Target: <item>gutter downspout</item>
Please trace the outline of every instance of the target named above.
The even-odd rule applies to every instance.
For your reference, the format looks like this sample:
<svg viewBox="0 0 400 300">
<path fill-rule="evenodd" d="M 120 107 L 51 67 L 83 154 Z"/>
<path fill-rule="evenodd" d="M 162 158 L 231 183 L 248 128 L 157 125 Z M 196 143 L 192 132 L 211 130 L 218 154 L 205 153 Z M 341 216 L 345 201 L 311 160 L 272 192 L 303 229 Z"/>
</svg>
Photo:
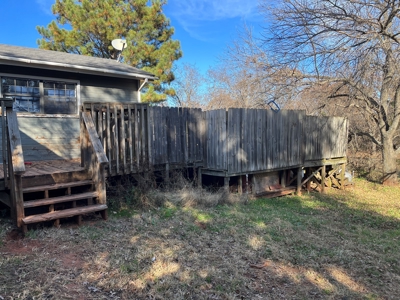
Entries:
<svg viewBox="0 0 400 300">
<path fill-rule="evenodd" d="M 145 85 L 148 81 L 148 78 L 145 78 L 144 82 L 142 83 L 138 90 L 138 100 L 140 104 L 141 102 L 141 91 Z"/>
</svg>

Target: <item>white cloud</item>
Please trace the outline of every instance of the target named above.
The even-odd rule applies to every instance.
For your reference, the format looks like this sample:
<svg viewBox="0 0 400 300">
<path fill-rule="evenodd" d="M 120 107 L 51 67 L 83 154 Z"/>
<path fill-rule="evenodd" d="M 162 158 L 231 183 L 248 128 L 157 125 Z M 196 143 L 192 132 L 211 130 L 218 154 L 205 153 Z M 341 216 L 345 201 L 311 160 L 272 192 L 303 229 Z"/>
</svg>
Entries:
<svg viewBox="0 0 400 300">
<path fill-rule="evenodd" d="M 258 0 L 169 0 L 168 4 L 170 13 L 174 16 L 177 22 L 193 37 L 201 40 L 205 40 L 207 35 L 203 30 L 204 25 L 211 22 L 235 18 L 240 18 L 243 20 L 252 19 L 257 13 Z"/>
<path fill-rule="evenodd" d="M 36 2 L 39 6 L 41 10 L 45 13 L 49 15 L 52 15 L 52 11 L 51 8 L 52 6 L 55 2 L 55 0 L 35 0 Z"/>
</svg>

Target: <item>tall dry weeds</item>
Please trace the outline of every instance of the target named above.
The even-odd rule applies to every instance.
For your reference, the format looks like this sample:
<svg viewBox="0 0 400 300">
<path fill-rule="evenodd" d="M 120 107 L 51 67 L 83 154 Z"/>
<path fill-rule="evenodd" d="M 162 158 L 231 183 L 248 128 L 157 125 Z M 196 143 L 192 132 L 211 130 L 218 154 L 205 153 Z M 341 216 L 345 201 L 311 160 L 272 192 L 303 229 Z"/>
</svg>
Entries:
<svg viewBox="0 0 400 300">
<path fill-rule="evenodd" d="M 153 175 L 139 175 L 123 177 L 120 181 L 109 185 L 108 189 L 109 197 L 109 204 L 112 209 L 132 208 L 139 209 L 152 209 L 171 205 L 183 207 L 213 207 L 219 205 L 227 204 L 246 203 L 250 195 L 244 194 L 242 195 L 229 193 L 225 189 L 221 188 L 215 191 L 205 188 L 197 186 L 195 179 L 190 179 L 186 177 L 180 171 L 172 172 L 169 181 L 157 182 L 157 178 Z"/>
</svg>

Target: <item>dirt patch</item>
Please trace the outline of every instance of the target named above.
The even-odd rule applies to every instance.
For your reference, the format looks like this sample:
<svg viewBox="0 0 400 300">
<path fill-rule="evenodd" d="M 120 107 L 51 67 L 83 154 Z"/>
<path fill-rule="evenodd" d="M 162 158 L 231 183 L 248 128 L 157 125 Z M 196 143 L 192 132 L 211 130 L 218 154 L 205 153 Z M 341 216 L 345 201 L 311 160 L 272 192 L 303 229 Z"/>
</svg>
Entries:
<svg viewBox="0 0 400 300">
<path fill-rule="evenodd" d="M 6 254 L 17 255 L 26 255 L 30 254 L 43 246 L 43 245 L 39 240 L 24 239 L 22 234 L 17 230 L 12 230 L 6 234 L 4 246 L 0 248 L 0 250 Z"/>
</svg>

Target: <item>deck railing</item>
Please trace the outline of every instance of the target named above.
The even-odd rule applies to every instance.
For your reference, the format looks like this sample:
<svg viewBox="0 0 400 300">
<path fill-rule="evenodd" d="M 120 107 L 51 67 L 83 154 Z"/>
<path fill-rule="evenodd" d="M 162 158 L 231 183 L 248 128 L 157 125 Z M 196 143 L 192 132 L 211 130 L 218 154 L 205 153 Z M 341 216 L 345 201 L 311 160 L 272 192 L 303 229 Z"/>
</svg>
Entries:
<svg viewBox="0 0 400 300">
<path fill-rule="evenodd" d="M 91 175 L 91 177 L 95 183 L 96 190 L 98 194 L 98 204 L 106 204 L 106 192 L 105 171 L 104 169 L 108 162 L 108 160 L 105 153 L 99 137 L 95 129 L 94 123 L 90 112 L 81 112 L 81 164 L 88 170 Z"/>
<path fill-rule="evenodd" d="M 90 113 L 93 119 L 96 130 L 108 158 L 108 171 L 109 175 L 127 174 L 145 171 L 156 166 L 166 166 L 174 164 L 185 165 L 195 165 L 203 162 L 203 139 L 205 130 L 203 117 L 201 109 L 186 108 L 152 107 L 147 104 L 95 103 L 85 103 L 82 110 Z"/>
<path fill-rule="evenodd" d="M 24 217 L 23 194 L 22 185 L 22 176 L 25 172 L 25 165 L 20 134 L 16 112 L 13 111 L 13 99 L 1 99 L 1 110 L 3 130 L 2 136 L 3 152 L 3 165 L 5 184 L 10 190 L 10 199 L 11 197 L 10 205 L 12 217 L 16 222 L 18 227 L 22 227 L 22 220 Z M 3 129 L 7 127 L 7 131 Z"/>
</svg>

